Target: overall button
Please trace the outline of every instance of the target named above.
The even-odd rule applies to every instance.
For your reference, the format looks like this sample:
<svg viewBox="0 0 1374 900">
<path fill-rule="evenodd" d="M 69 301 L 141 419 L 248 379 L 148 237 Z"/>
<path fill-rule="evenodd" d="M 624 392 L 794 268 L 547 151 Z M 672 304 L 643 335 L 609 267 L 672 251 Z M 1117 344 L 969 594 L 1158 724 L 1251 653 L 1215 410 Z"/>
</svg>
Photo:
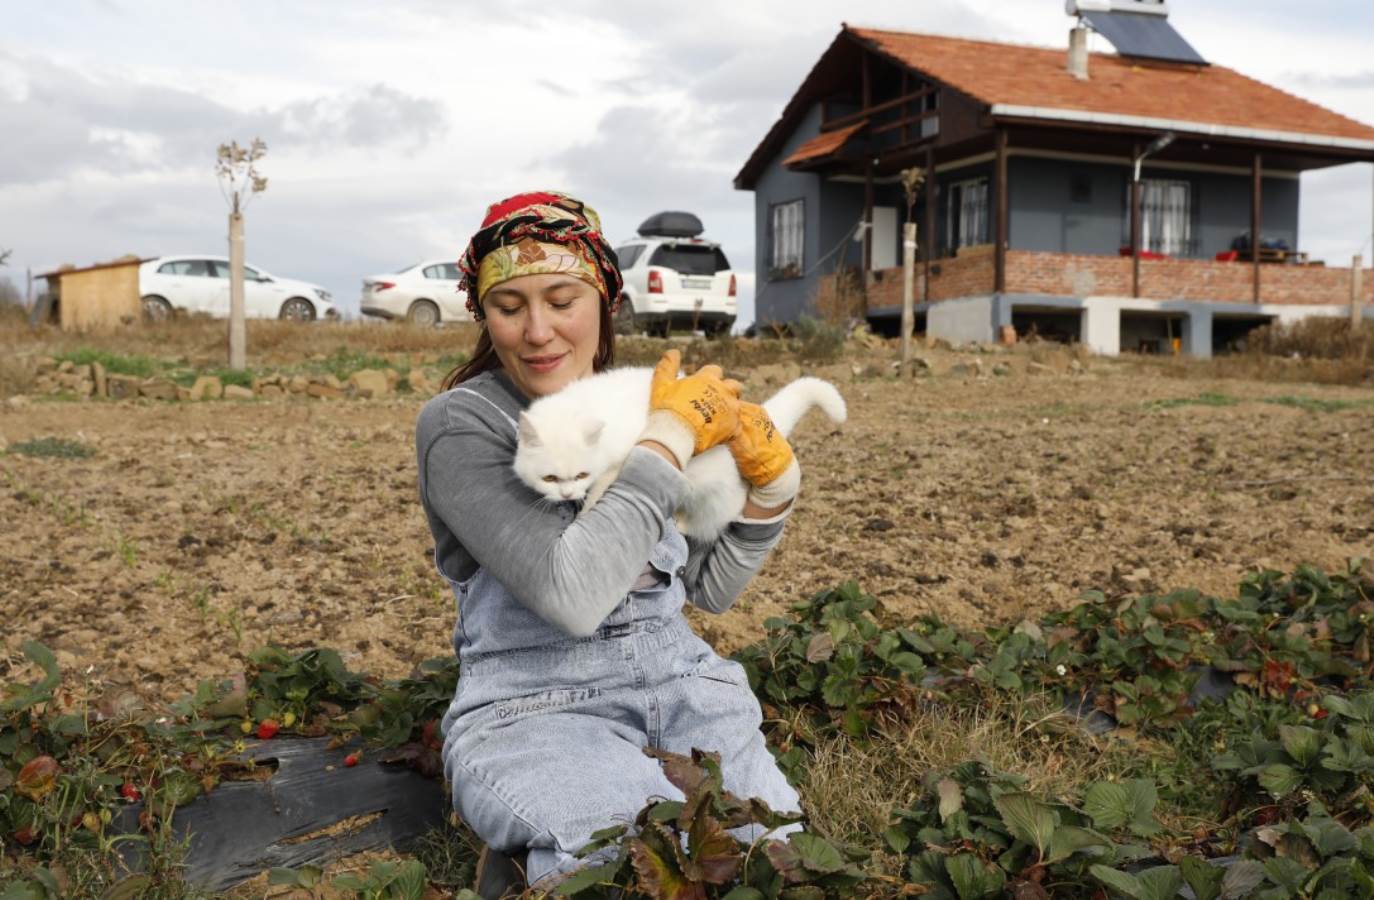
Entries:
<svg viewBox="0 0 1374 900">
<path fill-rule="evenodd" d="M 676 577 L 681 578 L 685 576 L 687 570 L 685 566 L 680 566 L 676 571 Z"/>
</svg>

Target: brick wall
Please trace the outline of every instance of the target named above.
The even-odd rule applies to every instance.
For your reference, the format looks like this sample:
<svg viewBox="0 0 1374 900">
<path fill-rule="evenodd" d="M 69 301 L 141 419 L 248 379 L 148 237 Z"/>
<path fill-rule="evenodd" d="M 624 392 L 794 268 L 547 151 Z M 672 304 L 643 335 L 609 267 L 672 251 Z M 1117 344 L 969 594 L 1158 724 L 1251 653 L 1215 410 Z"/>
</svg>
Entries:
<svg viewBox="0 0 1374 900">
<path fill-rule="evenodd" d="M 994 282 L 994 256 L 992 244 L 960 249 L 958 257 L 933 260 L 929 299 L 933 301 L 992 294 Z M 870 311 L 901 306 L 903 289 L 903 272 L 901 266 L 877 271 L 876 279 L 869 287 L 867 293 L 867 306 Z M 922 302 L 925 296 L 923 270 L 923 264 L 918 260 L 916 265 L 914 295 L 916 303 Z"/>
<path fill-rule="evenodd" d="M 1129 257 L 1095 256 L 1012 250 L 1007 253 L 1007 291 L 1081 297 L 1092 295 L 1131 296 L 1132 261 Z M 1141 260 L 1141 296 L 1146 298 L 1236 302 L 1251 302 L 1253 296 L 1251 264 L 1188 259 Z M 1349 302 L 1350 268 L 1267 264 L 1261 266 L 1261 302 L 1279 304 L 1343 304 Z M 1367 303 L 1374 302 L 1374 278 L 1367 273 L 1363 285 Z"/>
</svg>

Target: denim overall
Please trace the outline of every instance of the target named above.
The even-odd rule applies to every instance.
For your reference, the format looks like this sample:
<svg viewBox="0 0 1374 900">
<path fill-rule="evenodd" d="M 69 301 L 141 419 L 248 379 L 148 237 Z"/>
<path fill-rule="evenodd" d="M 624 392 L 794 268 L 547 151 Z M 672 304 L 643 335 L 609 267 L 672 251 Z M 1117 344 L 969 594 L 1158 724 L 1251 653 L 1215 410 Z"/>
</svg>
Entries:
<svg viewBox="0 0 1374 900">
<path fill-rule="evenodd" d="M 467 824 L 491 847 L 512 854 L 528 849 L 528 882 L 587 863 L 571 855 L 596 831 L 617 823 L 629 824 L 650 798 L 684 799 L 663 775 L 659 763 L 641 752 L 646 745 L 686 755 L 693 747 L 720 753 L 726 789 L 742 797 L 758 796 L 776 810 L 798 811 L 800 799 L 777 767 L 760 731 L 761 711 L 740 664 L 722 659 L 692 631 L 682 613 L 687 543 L 670 520 L 649 561 L 651 578 L 642 577 L 592 636 L 574 639 L 531 613 L 482 568 L 464 582 L 451 581 L 460 611 L 453 644 L 462 664 L 458 688 L 443 721 L 445 775 L 452 786 L 454 807 Z M 760 832 L 739 829 L 736 836 L 753 840 Z M 570 522 L 574 511 L 566 503 L 563 513 Z"/>
</svg>

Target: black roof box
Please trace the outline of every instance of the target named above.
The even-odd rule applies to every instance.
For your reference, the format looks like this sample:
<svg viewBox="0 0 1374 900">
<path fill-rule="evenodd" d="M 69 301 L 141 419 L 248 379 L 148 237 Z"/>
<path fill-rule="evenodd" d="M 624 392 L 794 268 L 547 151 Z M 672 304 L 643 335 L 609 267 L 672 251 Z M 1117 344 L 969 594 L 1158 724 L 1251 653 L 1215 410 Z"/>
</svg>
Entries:
<svg viewBox="0 0 1374 900">
<path fill-rule="evenodd" d="M 699 218 L 691 213 L 679 211 L 664 211 L 651 216 L 638 227 L 638 234 L 642 236 L 697 237 L 703 232 L 704 228 Z"/>
</svg>

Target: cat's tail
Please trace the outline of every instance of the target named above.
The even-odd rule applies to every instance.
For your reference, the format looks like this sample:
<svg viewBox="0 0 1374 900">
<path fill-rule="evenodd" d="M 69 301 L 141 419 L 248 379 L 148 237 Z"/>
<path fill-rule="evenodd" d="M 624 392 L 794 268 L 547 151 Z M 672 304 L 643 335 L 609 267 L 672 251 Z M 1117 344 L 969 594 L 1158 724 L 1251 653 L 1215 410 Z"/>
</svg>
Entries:
<svg viewBox="0 0 1374 900">
<path fill-rule="evenodd" d="M 790 434 L 796 425 L 812 406 L 819 406 L 831 421 L 837 424 L 844 422 L 848 416 L 845 402 L 838 390 L 830 383 L 818 378 L 808 376 L 796 379 L 784 387 L 766 401 L 763 406 L 779 429 L 785 436 Z"/>
</svg>

